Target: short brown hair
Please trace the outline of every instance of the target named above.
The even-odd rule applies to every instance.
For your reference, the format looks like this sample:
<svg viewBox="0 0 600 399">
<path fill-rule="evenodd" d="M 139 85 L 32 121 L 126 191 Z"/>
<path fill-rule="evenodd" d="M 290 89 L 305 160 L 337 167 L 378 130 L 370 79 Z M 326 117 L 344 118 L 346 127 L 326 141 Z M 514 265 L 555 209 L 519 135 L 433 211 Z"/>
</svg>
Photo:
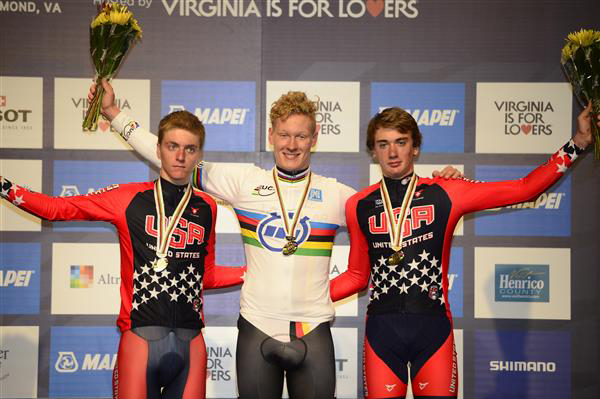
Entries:
<svg viewBox="0 0 600 399">
<path fill-rule="evenodd" d="M 288 93 L 283 95 L 276 101 L 272 105 L 269 116 L 270 118 L 271 126 L 274 127 L 277 120 L 285 121 L 290 115 L 298 114 L 307 116 L 311 121 L 312 132 L 314 133 L 316 126 L 316 114 L 317 108 L 314 102 L 310 101 L 304 92 L 296 91 L 289 91 Z"/>
<path fill-rule="evenodd" d="M 162 143 L 165 132 L 177 128 L 185 130 L 197 136 L 199 140 L 199 149 L 202 151 L 205 139 L 205 129 L 201 121 L 193 114 L 187 111 L 183 110 L 181 111 L 177 111 L 170 113 L 163 117 L 159 123 L 158 136 L 158 144 Z"/>
<path fill-rule="evenodd" d="M 422 135 L 415 120 L 412 115 L 403 109 L 396 107 L 391 107 L 383 110 L 376 114 L 370 121 L 367 130 L 367 136 L 366 143 L 369 151 L 373 151 L 375 142 L 375 133 L 380 128 L 387 128 L 396 130 L 402 133 L 410 133 L 413 141 L 413 147 L 420 147 L 422 142 Z"/>
</svg>

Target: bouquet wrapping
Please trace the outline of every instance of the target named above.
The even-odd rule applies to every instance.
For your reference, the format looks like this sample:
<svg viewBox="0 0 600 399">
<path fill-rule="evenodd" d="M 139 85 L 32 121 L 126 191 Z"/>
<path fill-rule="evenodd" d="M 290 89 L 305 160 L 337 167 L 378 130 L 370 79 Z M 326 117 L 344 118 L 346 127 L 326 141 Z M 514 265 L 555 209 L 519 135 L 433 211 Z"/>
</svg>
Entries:
<svg viewBox="0 0 600 399">
<path fill-rule="evenodd" d="M 562 50 L 561 57 L 561 64 L 566 75 L 572 85 L 574 94 L 579 102 L 584 108 L 591 100 L 592 104 L 592 132 L 594 139 L 594 151 L 596 159 L 600 159 L 600 129 L 597 124 L 597 119 L 600 114 L 600 31 L 582 29 L 577 32 L 570 33 L 566 39 L 566 43 Z"/>
<path fill-rule="evenodd" d="M 112 3 L 104 3 L 99 7 L 97 15 L 91 23 L 90 32 L 90 51 L 96 74 L 96 92 L 93 100 L 89 105 L 82 125 L 83 131 L 96 131 L 104 90 L 101 84 L 102 78 L 111 79 L 118 69 L 132 43 L 137 39 L 141 38 L 141 29 L 133 15 L 125 6 L 114 2 Z"/>
</svg>

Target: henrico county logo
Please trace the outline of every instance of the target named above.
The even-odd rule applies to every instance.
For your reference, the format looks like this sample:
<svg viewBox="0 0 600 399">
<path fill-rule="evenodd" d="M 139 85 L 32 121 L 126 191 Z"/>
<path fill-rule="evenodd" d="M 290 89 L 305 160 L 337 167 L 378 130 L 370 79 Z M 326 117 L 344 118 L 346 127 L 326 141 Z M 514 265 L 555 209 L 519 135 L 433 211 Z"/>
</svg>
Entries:
<svg viewBox="0 0 600 399">
<path fill-rule="evenodd" d="M 273 252 L 281 252 L 284 244 L 284 240 L 286 235 L 281 215 L 275 212 L 271 213 L 260 222 L 257 227 L 257 234 L 260 244 L 264 247 Z M 305 216 L 299 220 L 294 233 L 295 240 L 300 246 L 310 235 L 309 217 Z M 294 214 L 289 211 L 289 216 L 290 222 L 293 218 Z"/>
<path fill-rule="evenodd" d="M 549 302 L 549 265 L 495 264 L 495 301 L 500 302 Z"/>
</svg>

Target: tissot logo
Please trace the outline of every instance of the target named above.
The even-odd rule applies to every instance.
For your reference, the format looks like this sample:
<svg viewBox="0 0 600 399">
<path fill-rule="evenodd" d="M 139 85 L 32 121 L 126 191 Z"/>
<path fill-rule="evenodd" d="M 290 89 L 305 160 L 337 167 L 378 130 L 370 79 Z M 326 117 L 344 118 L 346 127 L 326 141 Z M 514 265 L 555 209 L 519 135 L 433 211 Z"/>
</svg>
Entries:
<svg viewBox="0 0 600 399">
<path fill-rule="evenodd" d="M 0 140 L 0 147 L 9 148 L 41 148 L 43 135 L 42 120 L 43 113 L 42 78 L 0 76 L 0 130 L 2 134 L 2 140 Z M 0 2 L 0 7 L 4 2 Z"/>
<path fill-rule="evenodd" d="M 407 18 L 413 19 L 419 16 L 418 0 L 291 0 L 284 2 L 277 0 L 260 1 L 256 0 L 161 0 L 163 7 L 169 16 L 193 16 L 206 18 L 215 17 L 264 18 L 296 17 L 301 18 L 347 18 L 356 19 L 364 17 L 369 18 L 377 17 L 389 19 Z"/>
</svg>

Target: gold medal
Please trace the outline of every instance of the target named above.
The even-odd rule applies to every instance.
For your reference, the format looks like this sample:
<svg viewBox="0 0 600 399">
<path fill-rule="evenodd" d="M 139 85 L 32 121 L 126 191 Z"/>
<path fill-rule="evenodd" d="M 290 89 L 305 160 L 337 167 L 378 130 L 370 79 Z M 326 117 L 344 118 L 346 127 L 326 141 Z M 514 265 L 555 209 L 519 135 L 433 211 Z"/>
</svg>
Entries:
<svg viewBox="0 0 600 399">
<path fill-rule="evenodd" d="M 387 264 L 390 265 L 400 265 L 404 258 L 404 254 L 402 250 L 398 251 L 395 251 L 392 255 L 387 258 Z"/>
<path fill-rule="evenodd" d="M 298 248 L 298 244 L 294 239 L 294 237 L 286 236 L 287 243 L 284 246 L 282 250 L 283 255 L 288 256 L 294 254 Z"/>
<path fill-rule="evenodd" d="M 168 264 L 168 260 L 167 259 L 163 257 L 159 257 L 153 262 L 152 263 L 152 268 L 157 272 L 159 272 L 167 268 Z"/>
<path fill-rule="evenodd" d="M 299 245 L 294 236 L 295 230 L 298 223 L 301 211 L 306 200 L 310 185 L 312 173 L 309 170 L 306 184 L 301 197 L 291 222 L 289 219 L 289 215 L 282 196 L 278 181 L 278 179 L 275 166 L 273 169 L 273 178 L 276 192 L 282 214 L 282 219 L 284 226 L 283 226 L 286 234 L 285 239 L 287 240 L 282 249 L 282 254 L 286 256 L 294 254 L 298 250 Z"/>
<path fill-rule="evenodd" d="M 173 233 L 176 228 L 185 209 L 190 200 L 192 193 L 191 185 L 188 183 L 186 190 L 182 198 L 178 204 L 169 222 L 165 213 L 160 176 L 154 184 L 154 195 L 157 218 L 157 232 L 156 259 L 151 262 L 152 267 L 156 272 L 160 272 L 168 267 L 168 262 L 167 257 L 169 244 Z"/>
<path fill-rule="evenodd" d="M 388 232 L 390 239 L 391 249 L 395 252 L 387 258 L 387 265 L 400 265 L 404 258 L 404 252 L 402 251 L 403 233 L 404 224 L 409 222 L 407 216 L 410 212 L 410 205 L 416 189 L 418 177 L 413 173 L 408 184 L 400 209 L 397 220 L 395 217 L 394 211 L 385 182 L 383 178 L 380 183 L 380 191 L 383 202 L 384 209 L 387 221 Z"/>
</svg>

